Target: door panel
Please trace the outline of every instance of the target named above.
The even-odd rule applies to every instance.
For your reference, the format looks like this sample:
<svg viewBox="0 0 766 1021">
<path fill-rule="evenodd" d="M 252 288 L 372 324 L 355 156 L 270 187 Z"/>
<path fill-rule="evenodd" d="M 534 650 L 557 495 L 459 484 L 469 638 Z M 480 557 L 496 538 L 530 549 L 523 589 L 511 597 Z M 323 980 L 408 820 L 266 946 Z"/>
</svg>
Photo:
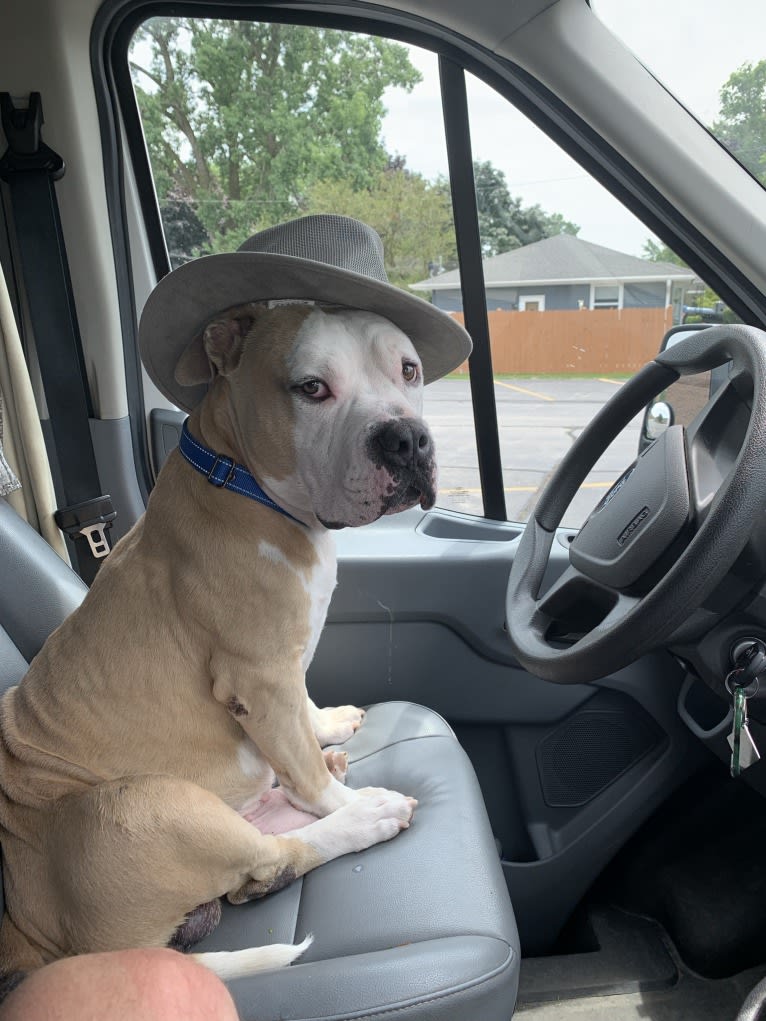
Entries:
<svg viewBox="0 0 766 1021">
<path fill-rule="evenodd" d="M 519 535 L 518 526 L 487 522 L 440 510 L 425 514 L 415 509 L 361 529 L 349 529 L 338 534 L 339 581 L 307 683 L 318 704 L 409 700 L 430 706 L 450 721 L 475 766 L 501 852 L 525 952 L 538 954 L 549 946 L 575 905 L 616 850 L 667 795 L 697 767 L 703 754 L 677 715 L 676 704 L 684 673 L 670 656 L 656 653 L 593 685 L 556 685 L 531 676 L 515 662 L 504 629 L 505 586 Z M 551 581 L 568 563 L 565 542 L 555 543 L 550 570 Z"/>
</svg>

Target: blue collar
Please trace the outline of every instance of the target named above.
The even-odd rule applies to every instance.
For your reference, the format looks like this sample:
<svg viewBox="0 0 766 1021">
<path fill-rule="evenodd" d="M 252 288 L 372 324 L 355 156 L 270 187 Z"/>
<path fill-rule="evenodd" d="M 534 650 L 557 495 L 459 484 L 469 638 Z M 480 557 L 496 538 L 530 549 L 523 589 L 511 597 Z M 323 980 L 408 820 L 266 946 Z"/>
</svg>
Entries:
<svg viewBox="0 0 766 1021">
<path fill-rule="evenodd" d="M 179 448 L 181 454 L 197 471 L 206 476 L 209 482 L 215 487 L 228 489 L 250 498 L 280 513 L 305 527 L 304 523 L 300 521 L 273 501 L 263 490 L 247 468 L 234 462 L 232 458 L 214 453 L 193 437 L 188 428 L 188 419 L 183 425 Z"/>
</svg>

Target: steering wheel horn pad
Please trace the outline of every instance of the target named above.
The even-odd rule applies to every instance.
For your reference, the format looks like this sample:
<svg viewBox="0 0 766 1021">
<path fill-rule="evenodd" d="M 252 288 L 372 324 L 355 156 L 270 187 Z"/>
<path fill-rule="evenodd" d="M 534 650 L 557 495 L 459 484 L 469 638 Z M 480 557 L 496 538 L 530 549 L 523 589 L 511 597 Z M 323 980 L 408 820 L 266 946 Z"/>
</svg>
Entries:
<svg viewBox="0 0 766 1021">
<path fill-rule="evenodd" d="M 635 585 L 675 542 L 689 521 L 691 505 L 687 473 L 684 429 L 679 425 L 670 428 L 638 458 L 613 486 L 590 515 L 570 545 L 570 563 L 583 575 L 623 591 Z"/>
</svg>

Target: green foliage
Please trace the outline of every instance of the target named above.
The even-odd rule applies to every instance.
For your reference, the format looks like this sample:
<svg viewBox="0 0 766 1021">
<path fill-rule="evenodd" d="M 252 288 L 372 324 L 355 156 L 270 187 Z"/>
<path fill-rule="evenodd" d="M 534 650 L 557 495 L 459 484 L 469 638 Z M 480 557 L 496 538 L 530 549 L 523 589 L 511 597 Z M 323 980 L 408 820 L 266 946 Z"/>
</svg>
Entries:
<svg viewBox="0 0 766 1021">
<path fill-rule="evenodd" d="M 306 209 L 308 213 L 339 212 L 362 219 L 377 230 L 383 240 L 388 274 L 393 283 L 403 286 L 455 267 L 457 260 L 449 183 L 443 177 L 430 182 L 421 175 L 407 170 L 404 159 L 398 157 L 374 179 L 370 187 L 358 189 L 348 180 L 339 179 L 320 182 L 309 193 Z M 575 234 L 579 228 L 558 214 L 547 214 L 537 205 L 524 207 L 519 198 L 510 197 L 503 174 L 489 162 L 474 162 L 474 170 L 479 190 L 479 215 L 483 255 L 487 257 L 563 232 Z M 500 187 L 487 188 L 487 182 L 499 182 Z"/>
<path fill-rule="evenodd" d="M 745 63 L 732 73 L 722 87 L 719 94 L 720 108 L 719 118 L 711 126 L 712 132 L 762 184 L 766 185 L 766 59 L 753 64 Z M 658 244 L 648 238 L 643 249 L 644 257 L 653 261 L 674 263 L 685 267 L 684 261 L 665 245 Z M 713 309 L 720 300 L 718 295 L 703 281 L 703 293 L 695 297 L 695 304 L 699 307 Z M 739 321 L 735 313 L 726 307 L 722 313 L 724 322 Z"/>
<path fill-rule="evenodd" d="M 520 198 L 514 198 L 510 195 L 504 173 L 493 166 L 491 162 L 474 161 L 473 165 L 482 249 L 484 257 L 500 254 L 543 239 L 563 233 L 575 235 L 579 232 L 579 226 L 567 220 L 560 214 L 547 214 L 539 204 L 523 207 Z"/>
<path fill-rule="evenodd" d="M 643 257 L 654 262 L 667 263 L 686 268 L 686 263 L 670 248 L 664 244 L 655 242 L 651 239 L 647 239 L 643 247 Z M 713 309 L 720 300 L 718 295 L 703 281 L 699 281 L 703 289 L 701 294 L 694 295 L 684 292 L 683 304 Z M 689 321 L 698 321 L 694 319 Z"/>
<path fill-rule="evenodd" d="M 194 205 L 182 195 L 170 189 L 162 206 L 162 215 L 165 238 L 172 269 L 176 268 L 191 257 L 205 252 L 209 243 L 209 235 L 195 211 Z"/>
<path fill-rule="evenodd" d="M 321 28 L 209 19 L 154 18 L 142 25 L 131 48 L 131 67 L 173 265 L 200 254 L 233 250 L 256 230 L 305 213 L 334 212 L 357 217 L 373 226 L 383 238 L 388 274 L 393 283 L 404 285 L 457 265 L 449 185 L 442 177 L 431 182 L 407 169 L 403 157 L 389 158 L 382 143 L 383 90 L 395 86 L 410 91 L 421 78 L 403 46 L 387 40 Z M 504 175 L 489 162 L 474 163 L 484 256 L 492 255 L 562 232 L 577 234 L 578 226 L 510 196 Z"/>
<path fill-rule="evenodd" d="M 401 159 L 379 173 L 368 188 L 355 189 L 352 182 L 341 179 L 320 181 L 309 193 L 306 211 L 310 213 L 324 213 L 339 212 L 363 220 L 378 232 L 383 242 L 388 276 L 393 284 L 403 286 L 429 276 L 430 263 L 443 268 L 454 265 L 456 257 L 452 212 L 449 197 L 441 183 L 432 184 L 420 175 L 406 170 Z"/>
<path fill-rule="evenodd" d="M 766 185 L 766 59 L 755 64 L 745 63 L 732 73 L 720 90 L 720 117 L 712 126 L 713 132 L 751 173 Z"/>
<path fill-rule="evenodd" d="M 666 245 L 661 243 L 657 243 L 650 239 L 647 239 L 643 247 L 643 258 L 655 262 L 669 263 L 684 267 L 686 266 L 682 259 L 670 248 Z"/>
<path fill-rule="evenodd" d="M 410 91 L 420 78 L 403 46 L 386 40 L 320 28 L 214 20 L 157 18 L 144 23 L 132 48 L 132 71 L 160 202 L 171 192 L 193 200 L 194 211 L 210 235 L 209 251 L 230 250 L 257 229 L 301 213 L 306 194 L 319 180 L 343 178 L 356 189 L 369 187 L 387 163 L 381 139 L 384 89 L 394 85 Z"/>
</svg>

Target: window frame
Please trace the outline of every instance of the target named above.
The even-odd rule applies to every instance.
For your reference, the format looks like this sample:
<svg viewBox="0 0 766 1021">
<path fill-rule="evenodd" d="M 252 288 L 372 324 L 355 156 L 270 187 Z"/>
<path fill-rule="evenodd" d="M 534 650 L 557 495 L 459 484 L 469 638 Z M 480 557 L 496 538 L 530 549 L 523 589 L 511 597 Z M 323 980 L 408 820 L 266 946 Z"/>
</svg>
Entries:
<svg viewBox="0 0 766 1021">
<path fill-rule="evenodd" d="M 590 310 L 607 309 L 620 310 L 624 308 L 624 283 L 620 282 L 616 284 L 604 282 L 592 281 L 590 285 L 590 291 L 589 306 Z M 617 296 L 616 303 L 600 304 L 595 292 L 600 288 L 608 288 L 617 288 Z"/>
<path fill-rule="evenodd" d="M 91 61 L 100 123 L 106 187 L 123 331 L 129 409 L 137 471 L 147 493 L 152 484 L 140 361 L 136 340 L 137 312 L 133 287 L 127 211 L 123 189 L 126 145 L 131 157 L 151 259 L 157 281 L 170 270 L 160 218 L 127 60 L 129 41 L 139 24 L 151 16 L 242 18 L 324 27 L 380 35 L 434 52 L 440 58 L 443 102 L 446 106 L 445 74 L 452 79 L 446 93 L 465 90 L 465 72 L 479 78 L 526 116 L 676 252 L 739 314 L 745 324 L 766 325 L 766 299 L 712 243 L 701 233 L 618 153 L 593 131 L 581 117 L 525 70 L 462 36 L 414 14 L 350 1 L 341 13 L 320 2 L 298 8 L 278 2 L 193 0 L 175 4 L 162 0 L 108 0 L 97 12 L 91 37 Z M 485 517 L 506 520 L 489 342 L 480 325 L 487 311 L 483 274 L 464 277 L 461 264 L 461 285 L 464 308 L 474 308 L 479 325 L 465 322 L 475 341 L 470 370 L 475 430 Z M 456 181 L 451 170 L 453 202 L 464 211 L 476 204 L 473 179 Z M 456 136 L 464 135 L 471 142 L 467 104 L 460 123 L 450 114 Z M 459 251 L 463 233 L 455 220 Z M 476 246 L 468 242 L 464 254 Z M 475 251 L 467 264 L 475 262 Z"/>
</svg>

